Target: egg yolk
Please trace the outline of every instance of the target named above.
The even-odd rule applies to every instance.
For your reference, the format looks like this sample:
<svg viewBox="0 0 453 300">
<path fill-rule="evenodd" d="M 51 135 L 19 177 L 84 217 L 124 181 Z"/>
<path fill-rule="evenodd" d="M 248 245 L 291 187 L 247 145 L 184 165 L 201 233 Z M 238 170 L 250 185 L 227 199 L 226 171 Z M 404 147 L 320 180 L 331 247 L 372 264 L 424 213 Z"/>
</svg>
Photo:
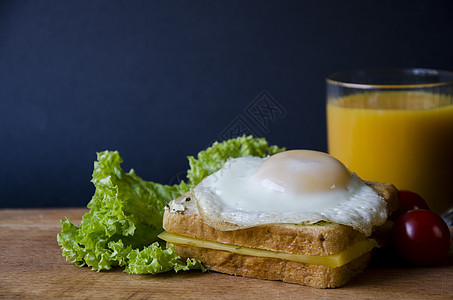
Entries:
<svg viewBox="0 0 453 300">
<path fill-rule="evenodd" d="M 265 160 L 252 176 L 254 180 L 258 180 L 261 185 L 270 190 L 279 192 L 301 194 L 329 191 L 338 188 L 346 188 L 350 179 L 350 174 L 347 169 L 341 162 L 329 155 L 321 152 L 308 150 L 291 150 L 276 154 Z"/>
</svg>

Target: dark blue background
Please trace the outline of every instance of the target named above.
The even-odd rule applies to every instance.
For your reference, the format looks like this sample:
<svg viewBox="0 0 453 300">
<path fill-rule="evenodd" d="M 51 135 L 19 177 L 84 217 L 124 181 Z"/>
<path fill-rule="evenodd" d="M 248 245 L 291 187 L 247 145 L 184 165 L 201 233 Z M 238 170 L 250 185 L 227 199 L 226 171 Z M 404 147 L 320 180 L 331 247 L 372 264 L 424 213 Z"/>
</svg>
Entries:
<svg viewBox="0 0 453 300">
<path fill-rule="evenodd" d="M 144 179 L 170 184 L 189 167 L 185 155 L 194 155 L 214 141 L 241 132 L 253 132 L 268 139 L 270 143 L 288 147 L 326 150 L 325 115 L 325 77 L 332 72 L 348 69 L 375 67 L 423 67 L 453 70 L 453 1 L 120 1 L 4 1 L 0 2 L 0 195 L 1 207 L 48 206 L 84 206 L 90 199 L 94 190 L 90 182 L 93 164 L 98 150 L 119 150 L 125 161 L 124 169 L 134 168 Z M 266 103 L 273 107 L 262 124 L 252 113 L 260 108 L 266 114 Z"/>
</svg>

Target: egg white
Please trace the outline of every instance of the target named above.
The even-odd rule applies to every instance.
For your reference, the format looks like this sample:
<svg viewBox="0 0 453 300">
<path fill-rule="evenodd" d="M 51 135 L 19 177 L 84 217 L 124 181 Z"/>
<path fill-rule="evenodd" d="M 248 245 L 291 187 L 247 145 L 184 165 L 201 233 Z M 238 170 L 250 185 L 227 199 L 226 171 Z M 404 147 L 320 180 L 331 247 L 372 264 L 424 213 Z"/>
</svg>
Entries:
<svg viewBox="0 0 453 300">
<path fill-rule="evenodd" d="M 321 192 L 299 193 L 292 193 L 281 191 L 278 187 L 272 188 L 272 183 L 268 183 L 268 188 L 263 188 L 263 183 L 256 180 L 253 175 L 260 166 L 267 158 L 249 156 L 229 159 L 221 169 L 207 177 L 199 184 L 192 191 L 200 213 L 206 223 L 218 230 L 235 230 L 259 225 L 281 223 L 304 224 L 310 224 L 322 221 L 328 221 L 351 226 L 367 236 L 371 234 L 373 226 L 379 226 L 387 220 L 386 201 L 367 185 L 355 174 L 351 174 L 348 185 L 343 188 L 337 188 Z"/>
</svg>

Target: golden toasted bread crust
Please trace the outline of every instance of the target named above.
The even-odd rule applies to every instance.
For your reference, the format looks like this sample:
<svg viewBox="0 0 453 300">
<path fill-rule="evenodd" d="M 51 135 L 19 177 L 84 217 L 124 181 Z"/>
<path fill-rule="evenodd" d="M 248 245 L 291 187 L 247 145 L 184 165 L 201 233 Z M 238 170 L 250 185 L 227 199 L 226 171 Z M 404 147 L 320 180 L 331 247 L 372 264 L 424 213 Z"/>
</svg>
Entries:
<svg viewBox="0 0 453 300">
<path fill-rule="evenodd" d="M 205 223 L 199 214 L 191 212 L 171 212 L 167 209 L 164 215 L 163 226 L 166 231 L 194 238 L 253 248 L 277 251 L 297 254 L 314 255 L 329 255 L 341 252 L 353 243 L 365 237 L 364 235 L 355 230 L 350 227 L 342 225 L 329 223 L 323 223 L 311 225 L 280 224 L 264 225 L 232 231 L 219 231 L 211 227 Z"/>
<path fill-rule="evenodd" d="M 247 247 L 263 249 L 296 254 L 313 255 L 331 255 L 343 251 L 355 242 L 364 238 L 363 234 L 348 226 L 332 223 L 323 222 L 311 225 L 281 224 L 274 224 L 257 226 L 250 228 L 231 231 L 222 231 L 216 230 L 205 223 L 199 214 L 192 196 L 190 192 L 172 201 L 184 209 L 177 211 L 165 210 L 163 222 L 163 226 L 166 231 L 199 239 L 213 241 Z M 398 206 L 398 192 L 394 186 L 389 184 L 367 183 L 387 201 L 389 214 Z"/>
<path fill-rule="evenodd" d="M 307 264 L 273 258 L 258 257 L 242 255 L 225 251 L 215 250 L 184 245 L 176 245 L 176 251 L 182 258 L 196 258 L 203 262 L 204 266 L 211 270 L 233 275 L 271 280 L 277 280 L 305 285 L 317 288 L 332 288 L 341 286 L 366 268 L 370 259 L 371 254 L 367 253 L 345 265 L 337 268 L 332 268 L 324 266 Z"/>
<path fill-rule="evenodd" d="M 365 183 L 368 185 L 377 192 L 380 196 L 384 198 L 387 203 L 387 208 L 388 216 L 389 216 L 395 211 L 396 211 L 399 205 L 399 192 L 396 187 L 392 184 L 386 183 L 380 183 L 376 182 L 366 181 Z"/>
</svg>

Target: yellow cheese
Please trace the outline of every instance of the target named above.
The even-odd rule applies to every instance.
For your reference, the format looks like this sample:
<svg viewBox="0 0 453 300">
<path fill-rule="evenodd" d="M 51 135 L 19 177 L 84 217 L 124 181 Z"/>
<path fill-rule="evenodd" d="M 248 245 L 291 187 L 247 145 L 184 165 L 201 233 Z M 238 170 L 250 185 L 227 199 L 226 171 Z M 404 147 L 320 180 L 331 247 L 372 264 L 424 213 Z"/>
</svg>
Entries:
<svg viewBox="0 0 453 300">
<path fill-rule="evenodd" d="M 172 233 L 166 232 L 162 232 L 158 237 L 172 244 L 180 244 L 203 248 L 225 251 L 227 251 L 239 254 L 260 257 L 268 257 L 294 261 L 309 264 L 323 265 L 334 268 L 339 267 L 370 251 L 377 246 L 377 242 L 373 239 L 369 238 L 364 239 L 357 242 L 342 252 L 338 254 L 326 256 L 317 256 L 293 254 L 260 249 L 250 248 L 204 240 L 201 240 Z"/>
</svg>

